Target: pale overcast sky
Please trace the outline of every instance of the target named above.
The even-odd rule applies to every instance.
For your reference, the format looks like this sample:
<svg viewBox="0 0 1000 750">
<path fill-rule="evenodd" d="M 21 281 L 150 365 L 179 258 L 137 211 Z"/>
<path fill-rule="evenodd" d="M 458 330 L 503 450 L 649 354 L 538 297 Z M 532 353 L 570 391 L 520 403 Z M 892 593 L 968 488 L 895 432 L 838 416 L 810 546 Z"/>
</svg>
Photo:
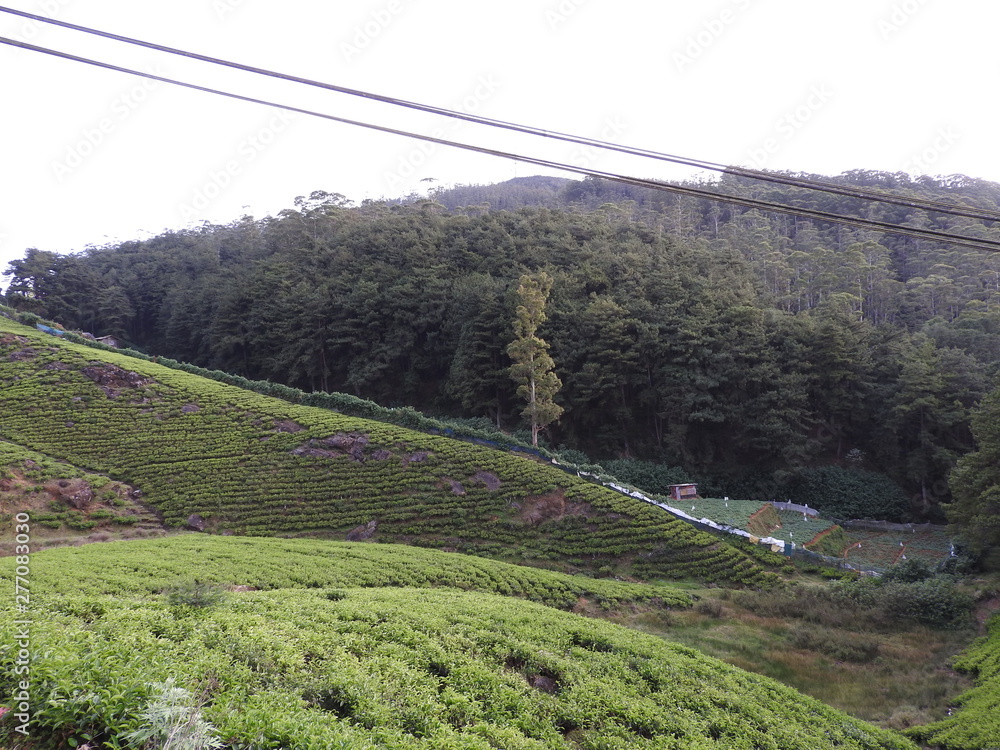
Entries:
<svg viewBox="0 0 1000 750">
<path fill-rule="evenodd" d="M 291 74 L 486 116 L 720 163 L 831 174 L 857 168 L 932 174 L 963 174 L 1000 182 L 1000 150 L 997 146 L 1000 5 L 992 0 L 725 0 L 710 3 L 675 0 L 361 0 L 0 0 L 7 7 Z M 428 185 L 487 183 L 539 173 L 538 168 L 210 95 L 0 45 L 0 270 L 30 247 L 68 252 L 202 223 L 226 223 L 246 214 L 261 218 L 292 206 L 295 197 L 319 189 L 343 194 L 355 202 L 427 190 Z M 509 134 L 185 60 L 0 13 L 0 36 L 295 106 L 600 169 L 671 180 L 693 176 L 692 171 Z"/>
</svg>

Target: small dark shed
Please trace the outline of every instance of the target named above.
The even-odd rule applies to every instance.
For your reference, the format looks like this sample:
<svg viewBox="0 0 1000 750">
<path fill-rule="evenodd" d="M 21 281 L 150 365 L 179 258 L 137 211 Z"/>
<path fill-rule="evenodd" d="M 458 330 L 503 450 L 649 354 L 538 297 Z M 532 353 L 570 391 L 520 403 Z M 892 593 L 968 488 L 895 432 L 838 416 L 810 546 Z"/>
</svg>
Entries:
<svg viewBox="0 0 1000 750">
<path fill-rule="evenodd" d="M 680 501 L 698 498 L 697 484 L 681 484 L 669 485 L 669 492 L 670 496 L 673 500 Z"/>
</svg>

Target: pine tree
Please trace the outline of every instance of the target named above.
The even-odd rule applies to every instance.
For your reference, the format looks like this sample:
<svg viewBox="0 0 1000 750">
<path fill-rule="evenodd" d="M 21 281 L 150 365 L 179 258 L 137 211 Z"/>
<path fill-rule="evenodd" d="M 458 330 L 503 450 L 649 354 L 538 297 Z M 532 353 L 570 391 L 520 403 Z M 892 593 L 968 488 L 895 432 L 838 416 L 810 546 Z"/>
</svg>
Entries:
<svg viewBox="0 0 1000 750">
<path fill-rule="evenodd" d="M 1000 389 L 996 389 L 985 398 L 972 420 L 972 430 L 977 442 L 977 450 L 962 457 L 950 477 L 950 487 L 955 501 L 944 508 L 950 522 L 958 527 L 961 535 L 974 551 L 981 552 L 1000 546 Z"/>
<path fill-rule="evenodd" d="M 518 291 L 519 304 L 516 310 L 514 325 L 517 338 L 507 347 L 507 353 L 515 361 L 509 371 L 514 381 L 518 383 L 517 394 L 528 402 L 521 414 L 530 425 L 533 445 L 537 447 L 539 432 L 559 417 L 564 409 L 552 401 L 562 384 L 553 370 L 554 362 L 548 352 L 549 344 L 537 336 L 537 329 L 546 319 L 545 308 L 553 279 L 544 271 L 534 276 L 522 274 Z"/>
</svg>

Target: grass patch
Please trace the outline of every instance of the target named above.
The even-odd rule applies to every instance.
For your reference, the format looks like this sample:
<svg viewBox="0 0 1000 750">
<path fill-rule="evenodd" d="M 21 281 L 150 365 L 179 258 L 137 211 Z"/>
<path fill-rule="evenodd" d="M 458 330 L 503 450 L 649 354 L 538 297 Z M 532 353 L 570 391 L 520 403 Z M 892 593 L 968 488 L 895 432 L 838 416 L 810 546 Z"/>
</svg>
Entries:
<svg viewBox="0 0 1000 750">
<path fill-rule="evenodd" d="M 952 659 L 976 637 L 974 627 L 931 628 L 858 603 L 837 594 L 831 584 L 807 584 L 769 592 L 703 590 L 694 594 L 701 597 L 692 609 L 675 612 L 666 620 L 647 615 L 616 617 L 618 622 L 696 649 L 738 667 L 777 679 L 808 695 L 863 719 L 898 729 L 912 726 L 912 722 L 946 719 L 956 697 L 972 686 L 970 678 L 951 669 Z"/>
</svg>

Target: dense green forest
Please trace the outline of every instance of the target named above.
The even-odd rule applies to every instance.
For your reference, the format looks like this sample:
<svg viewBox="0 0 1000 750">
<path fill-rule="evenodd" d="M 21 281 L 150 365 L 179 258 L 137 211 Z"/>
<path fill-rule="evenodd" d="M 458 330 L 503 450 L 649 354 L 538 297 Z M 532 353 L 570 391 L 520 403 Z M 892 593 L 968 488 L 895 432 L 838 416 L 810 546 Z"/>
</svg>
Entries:
<svg viewBox="0 0 1000 750">
<path fill-rule="evenodd" d="M 718 494 L 766 498 L 787 494 L 823 467 L 883 472 L 906 491 L 912 517 L 941 520 L 939 505 L 950 501 L 947 478 L 957 459 L 974 448 L 970 412 L 990 389 L 1000 356 L 1000 258 L 994 255 L 589 179 L 526 178 L 501 185 L 459 187 L 400 202 L 351 203 L 338 194 L 316 191 L 276 216 L 202 227 L 67 255 L 31 250 L 8 267 L 7 304 L 97 335 L 113 334 L 145 352 L 310 390 L 343 391 L 390 405 L 410 405 L 434 415 L 485 419 L 509 431 L 523 427 L 507 347 L 514 340 L 518 282 L 523 273 L 547 272 L 553 282 L 539 336 L 548 344 L 561 387 L 555 398 L 563 414 L 542 436 L 554 450 L 583 451 L 594 461 L 643 459 L 674 467 Z M 1000 238 L 1000 228 L 953 216 L 724 176 L 713 188 L 727 193 L 982 237 Z M 902 175 L 857 171 L 827 180 L 996 211 L 1000 202 L 1000 185 L 962 177 L 912 180 Z"/>
</svg>

